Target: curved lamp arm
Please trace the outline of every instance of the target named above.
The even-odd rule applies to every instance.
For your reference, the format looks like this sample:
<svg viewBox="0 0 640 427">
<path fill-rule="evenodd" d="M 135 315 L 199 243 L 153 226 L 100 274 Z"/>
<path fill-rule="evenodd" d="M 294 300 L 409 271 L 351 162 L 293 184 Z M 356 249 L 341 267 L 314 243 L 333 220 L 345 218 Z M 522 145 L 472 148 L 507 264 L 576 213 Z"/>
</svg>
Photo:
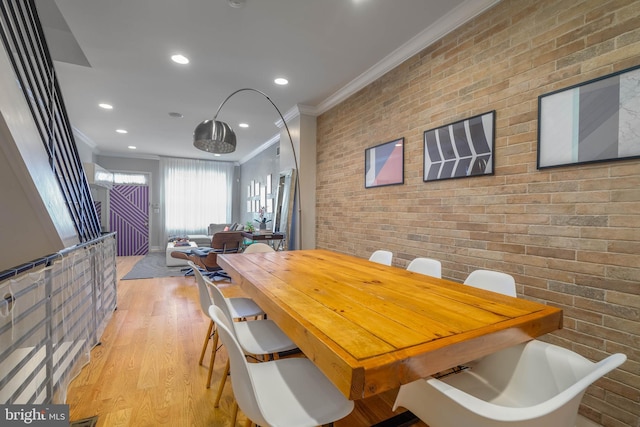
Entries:
<svg viewBox="0 0 640 427">
<path fill-rule="evenodd" d="M 229 99 L 239 92 L 248 91 L 259 93 L 268 100 L 275 109 L 283 123 L 291 145 L 296 171 L 294 185 L 297 197 L 298 209 L 298 237 L 300 245 L 300 249 L 302 249 L 302 215 L 300 187 L 299 179 L 300 171 L 293 141 L 287 124 L 280 110 L 267 94 L 259 90 L 252 88 L 242 88 L 231 93 L 219 106 L 212 120 L 215 122 L 220 111 Z"/>
</svg>

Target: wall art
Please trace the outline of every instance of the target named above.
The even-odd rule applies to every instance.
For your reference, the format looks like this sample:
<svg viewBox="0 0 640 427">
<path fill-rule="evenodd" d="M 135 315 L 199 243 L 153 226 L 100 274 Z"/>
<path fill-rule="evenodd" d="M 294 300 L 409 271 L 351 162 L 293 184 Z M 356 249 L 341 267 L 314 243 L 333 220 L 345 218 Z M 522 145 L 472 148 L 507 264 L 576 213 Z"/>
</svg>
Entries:
<svg viewBox="0 0 640 427">
<path fill-rule="evenodd" d="M 495 111 L 492 111 L 434 129 L 424 131 L 424 164 L 423 181 L 429 181 L 484 175 L 492 175 L 494 171 Z"/>
<path fill-rule="evenodd" d="M 404 182 L 404 138 L 400 138 L 395 140 L 372 147 L 365 150 L 365 188 L 403 184 Z"/>
<path fill-rule="evenodd" d="M 640 157 L 640 65 L 625 70 L 563 89 L 542 95 L 538 99 L 538 140 L 537 163 L 538 169 L 575 164 L 581 164 Z"/>
</svg>

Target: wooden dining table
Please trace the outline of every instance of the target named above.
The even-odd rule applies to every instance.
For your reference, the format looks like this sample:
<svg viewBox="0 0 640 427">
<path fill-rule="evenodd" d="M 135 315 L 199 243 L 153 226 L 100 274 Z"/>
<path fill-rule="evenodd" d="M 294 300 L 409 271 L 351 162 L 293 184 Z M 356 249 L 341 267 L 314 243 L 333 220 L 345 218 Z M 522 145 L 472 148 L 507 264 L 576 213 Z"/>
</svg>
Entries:
<svg viewBox="0 0 640 427">
<path fill-rule="evenodd" d="M 552 306 L 479 289 L 449 280 L 435 278 L 396 267 L 378 264 L 365 259 L 326 250 L 298 250 L 263 253 L 218 255 L 218 263 L 230 276 L 298 346 L 350 400 L 362 399 L 463 364 L 502 349 L 562 328 L 562 310 Z"/>
</svg>

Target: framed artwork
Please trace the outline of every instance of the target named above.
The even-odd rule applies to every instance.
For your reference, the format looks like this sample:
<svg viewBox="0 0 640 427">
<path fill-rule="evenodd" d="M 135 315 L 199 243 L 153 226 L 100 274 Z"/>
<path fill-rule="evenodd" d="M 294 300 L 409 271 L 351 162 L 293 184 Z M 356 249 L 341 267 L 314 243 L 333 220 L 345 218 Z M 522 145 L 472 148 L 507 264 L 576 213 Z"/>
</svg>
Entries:
<svg viewBox="0 0 640 427">
<path fill-rule="evenodd" d="M 267 190 L 266 187 L 262 187 L 260 193 L 260 208 L 265 207 L 266 207 L 267 194 Z"/>
<path fill-rule="evenodd" d="M 538 98 L 538 138 L 537 165 L 538 169 L 575 164 L 581 164 L 640 157 L 640 65 L 622 71 L 543 95 Z"/>
<path fill-rule="evenodd" d="M 372 147 L 365 150 L 365 188 L 403 184 L 404 182 L 404 138 L 400 138 L 395 140 Z"/>
<path fill-rule="evenodd" d="M 484 175 L 494 175 L 495 115 L 495 110 L 424 132 L 424 164 L 423 181 L 430 181 Z"/>
</svg>

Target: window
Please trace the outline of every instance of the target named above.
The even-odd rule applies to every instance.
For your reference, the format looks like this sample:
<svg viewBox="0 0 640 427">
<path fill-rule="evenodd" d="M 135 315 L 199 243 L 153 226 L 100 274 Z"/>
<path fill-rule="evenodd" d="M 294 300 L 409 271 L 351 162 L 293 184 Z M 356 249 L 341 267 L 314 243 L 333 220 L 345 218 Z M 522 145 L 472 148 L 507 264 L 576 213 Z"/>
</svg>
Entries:
<svg viewBox="0 0 640 427">
<path fill-rule="evenodd" d="M 113 183 L 116 185 L 148 185 L 148 180 L 146 174 L 125 173 L 119 172 L 113 172 Z"/>
<path fill-rule="evenodd" d="M 209 223 L 230 223 L 232 200 L 232 188 L 234 167 L 232 163 L 201 160 L 162 158 L 160 163 L 163 179 L 164 215 L 165 231 L 168 236 L 182 236 L 188 234 L 206 234 Z"/>
</svg>

